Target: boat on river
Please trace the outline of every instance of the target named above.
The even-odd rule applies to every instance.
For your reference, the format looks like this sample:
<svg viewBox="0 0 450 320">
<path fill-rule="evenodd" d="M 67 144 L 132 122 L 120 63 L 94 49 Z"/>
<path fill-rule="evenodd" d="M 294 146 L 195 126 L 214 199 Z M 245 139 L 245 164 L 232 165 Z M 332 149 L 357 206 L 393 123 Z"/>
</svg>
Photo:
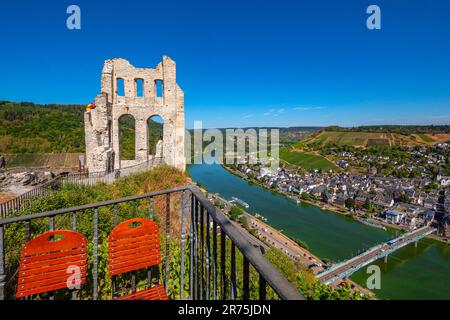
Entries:
<svg viewBox="0 0 450 320">
<path fill-rule="evenodd" d="M 232 200 L 229 202 L 234 202 L 244 207 L 245 208 L 249 208 L 249 204 L 248 204 L 242 200 L 236 197 L 232 197 Z"/>
<path fill-rule="evenodd" d="M 384 230 L 387 230 L 387 228 L 383 226 L 366 220 L 362 219 L 358 219 L 358 221 L 364 224 L 372 227 L 377 228 Z"/>
<path fill-rule="evenodd" d="M 297 198 L 292 196 L 288 196 L 286 197 L 297 204 L 300 204 L 301 203 L 300 199 Z"/>
</svg>

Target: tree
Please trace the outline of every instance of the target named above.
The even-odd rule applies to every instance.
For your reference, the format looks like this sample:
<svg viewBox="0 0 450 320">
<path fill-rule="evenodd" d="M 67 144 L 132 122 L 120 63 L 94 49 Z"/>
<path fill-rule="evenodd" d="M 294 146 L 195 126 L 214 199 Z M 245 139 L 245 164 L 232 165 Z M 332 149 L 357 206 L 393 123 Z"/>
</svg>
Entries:
<svg viewBox="0 0 450 320">
<path fill-rule="evenodd" d="M 231 220 L 236 221 L 239 219 L 237 218 L 245 212 L 240 208 L 236 206 L 232 206 L 232 207 L 229 212 L 229 216 Z"/>
<path fill-rule="evenodd" d="M 352 198 L 347 198 L 345 201 L 345 206 L 350 209 L 356 208 L 355 207 L 355 200 Z"/>
<path fill-rule="evenodd" d="M 405 193 L 403 193 L 400 197 L 400 201 L 406 203 L 410 203 L 410 199 L 408 195 Z"/>
<path fill-rule="evenodd" d="M 367 197 L 364 204 L 364 208 L 368 211 L 370 211 L 372 209 L 372 205 L 369 198 Z"/>
<path fill-rule="evenodd" d="M 302 193 L 301 194 L 301 198 L 305 200 L 311 200 L 311 195 L 305 192 L 304 192 Z"/>
</svg>

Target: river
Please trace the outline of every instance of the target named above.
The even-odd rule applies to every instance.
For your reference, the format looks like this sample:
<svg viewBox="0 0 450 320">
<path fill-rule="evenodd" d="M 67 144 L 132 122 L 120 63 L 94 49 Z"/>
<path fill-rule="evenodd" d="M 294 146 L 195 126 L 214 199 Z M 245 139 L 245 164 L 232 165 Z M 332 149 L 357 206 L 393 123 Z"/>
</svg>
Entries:
<svg viewBox="0 0 450 320">
<path fill-rule="evenodd" d="M 240 198 L 250 205 L 247 211 L 253 214 L 258 213 L 267 218 L 270 225 L 282 231 L 287 235 L 306 242 L 311 252 L 319 257 L 329 259 L 336 262 L 347 259 L 379 243 L 395 237 L 395 233 L 368 226 L 342 215 L 321 209 L 315 206 L 296 203 L 284 196 L 248 182 L 230 173 L 219 165 L 202 165 L 189 165 L 188 170 L 192 178 L 212 193 L 218 193 L 223 197 L 230 200 L 232 196 Z M 372 289 L 379 299 L 450 299 L 450 246 L 430 239 L 422 239 L 416 249 L 413 244 L 399 250 L 388 257 L 388 262 L 380 261 L 374 262 L 381 268 L 381 289 Z M 368 275 L 364 267 L 350 278 L 364 287 Z"/>
</svg>

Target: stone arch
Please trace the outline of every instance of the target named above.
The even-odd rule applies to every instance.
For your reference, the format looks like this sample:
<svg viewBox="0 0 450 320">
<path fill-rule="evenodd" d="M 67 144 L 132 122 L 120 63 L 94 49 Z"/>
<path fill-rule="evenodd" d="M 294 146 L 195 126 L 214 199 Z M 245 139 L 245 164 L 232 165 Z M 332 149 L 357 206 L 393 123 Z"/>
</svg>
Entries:
<svg viewBox="0 0 450 320">
<path fill-rule="evenodd" d="M 147 139 L 148 153 L 149 159 L 156 158 L 163 158 L 164 132 L 164 128 L 165 122 L 163 117 L 159 114 L 154 114 L 147 118 L 146 123 L 147 121 Z"/>
<path fill-rule="evenodd" d="M 134 161 L 136 158 L 136 121 L 135 117 L 131 114 L 125 113 L 120 116 L 117 120 L 118 121 L 119 145 L 119 157 L 118 157 L 121 162 L 126 161 Z"/>
<path fill-rule="evenodd" d="M 127 60 L 120 58 L 105 61 L 101 77 L 101 91 L 95 98 L 95 109 L 86 111 L 84 117 L 85 123 L 86 167 L 93 172 L 101 172 L 111 170 L 107 168 L 123 168 L 145 162 L 149 160 L 147 119 L 154 114 L 163 117 L 163 146 L 164 162 L 181 170 L 185 171 L 184 140 L 184 93 L 176 82 L 176 63 L 165 55 L 161 62 L 157 64 L 155 68 L 136 68 Z M 131 114 L 134 118 L 135 137 L 134 142 L 134 160 L 120 160 L 119 119 L 126 114 Z M 118 93 L 117 79 L 123 79 L 123 96 Z M 137 89 L 136 79 L 142 79 L 143 89 Z M 159 92 L 155 91 L 158 81 L 162 81 Z M 142 91 L 142 96 L 137 93 Z"/>
</svg>

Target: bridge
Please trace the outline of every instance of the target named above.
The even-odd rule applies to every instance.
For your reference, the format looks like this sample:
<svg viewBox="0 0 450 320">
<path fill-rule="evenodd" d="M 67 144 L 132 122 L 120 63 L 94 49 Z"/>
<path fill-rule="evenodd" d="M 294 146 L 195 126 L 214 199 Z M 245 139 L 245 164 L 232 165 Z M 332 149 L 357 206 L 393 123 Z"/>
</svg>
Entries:
<svg viewBox="0 0 450 320">
<path fill-rule="evenodd" d="M 317 275 L 318 279 L 325 284 L 329 284 L 349 276 L 361 268 L 383 257 L 386 259 L 388 255 L 405 246 L 411 243 L 417 243 L 417 241 L 436 231 L 436 229 L 426 226 L 421 228 L 420 228 L 404 234 L 397 238 L 371 248 L 363 253 L 341 263 L 336 264 Z"/>
</svg>

